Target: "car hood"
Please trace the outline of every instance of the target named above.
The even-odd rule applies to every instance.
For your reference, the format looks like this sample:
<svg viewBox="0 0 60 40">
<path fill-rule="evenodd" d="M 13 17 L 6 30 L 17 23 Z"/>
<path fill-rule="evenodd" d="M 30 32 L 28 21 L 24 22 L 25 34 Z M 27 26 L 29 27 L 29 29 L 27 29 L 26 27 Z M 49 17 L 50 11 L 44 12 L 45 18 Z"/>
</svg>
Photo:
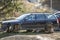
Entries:
<svg viewBox="0 0 60 40">
<path fill-rule="evenodd" d="M 18 20 L 9 20 L 7 21 L 2 21 L 2 23 L 9 23 L 14 22 L 18 22 Z"/>
</svg>

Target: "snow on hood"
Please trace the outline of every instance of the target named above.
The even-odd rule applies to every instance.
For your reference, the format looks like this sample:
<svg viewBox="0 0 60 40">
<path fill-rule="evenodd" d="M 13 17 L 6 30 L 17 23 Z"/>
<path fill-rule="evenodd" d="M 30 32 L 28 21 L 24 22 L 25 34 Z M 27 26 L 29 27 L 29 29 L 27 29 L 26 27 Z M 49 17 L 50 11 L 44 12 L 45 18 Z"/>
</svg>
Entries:
<svg viewBox="0 0 60 40">
<path fill-rule="evenodd" d="M 2 21 L 2 23 L 6 23 L 13 22 L 18 22 L 18 20 L 9 20 L 7 21 Z"/>
</svg>

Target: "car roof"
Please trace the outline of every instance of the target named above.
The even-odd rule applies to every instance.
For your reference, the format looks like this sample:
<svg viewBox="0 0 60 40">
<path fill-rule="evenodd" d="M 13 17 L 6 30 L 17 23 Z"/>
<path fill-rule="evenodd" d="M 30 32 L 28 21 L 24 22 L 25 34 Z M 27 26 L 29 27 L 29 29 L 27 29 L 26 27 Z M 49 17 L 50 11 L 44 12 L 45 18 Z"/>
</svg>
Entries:
<svg viewBox="0 0 60 40">
<path fill-rule="evenodd" d="M 55 14 L 60 14 L 60 11 L 58 11 L 53 14 L 57 15 Z"/>
<path fill-rule="evenodd" d="M 60 13 L 60 11 L 55 12 L 58 13 Z"/>
<path fill-rule="evenodd" d="M 51 13 L 45 13 L 35 12 L 31 12 L 29 13 L 25 13 L 28 14 L 53 14 Z"/>
</svg>

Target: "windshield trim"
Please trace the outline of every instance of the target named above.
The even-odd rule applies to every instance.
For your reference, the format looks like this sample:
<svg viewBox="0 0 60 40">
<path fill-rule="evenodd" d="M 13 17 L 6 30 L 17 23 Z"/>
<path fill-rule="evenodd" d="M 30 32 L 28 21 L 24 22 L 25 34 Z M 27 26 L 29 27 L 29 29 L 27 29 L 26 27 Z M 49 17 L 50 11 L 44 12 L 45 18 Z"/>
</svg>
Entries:
<svg viewBox="0 0 60 40">
<path fill-rule="evenodd" d="M 20 16 L 15 19 L 20 20 L 21 20 L 25 18 L 27 16 L 31 14 L 24 14 Z"/>
</svg>

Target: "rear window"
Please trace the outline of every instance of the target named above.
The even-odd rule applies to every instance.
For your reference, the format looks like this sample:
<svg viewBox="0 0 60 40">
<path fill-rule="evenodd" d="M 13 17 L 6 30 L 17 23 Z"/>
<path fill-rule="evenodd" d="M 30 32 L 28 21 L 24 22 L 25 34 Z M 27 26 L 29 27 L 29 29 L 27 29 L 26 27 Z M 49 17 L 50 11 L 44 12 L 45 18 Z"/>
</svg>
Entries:
<svg viewBox="0 0 60 40">
<path fill-rule="evenodd" d="M 58 16 L 56 17 L 60 17 L 60 13 L 59 13 L 54 14 Z"/>
</svg>

